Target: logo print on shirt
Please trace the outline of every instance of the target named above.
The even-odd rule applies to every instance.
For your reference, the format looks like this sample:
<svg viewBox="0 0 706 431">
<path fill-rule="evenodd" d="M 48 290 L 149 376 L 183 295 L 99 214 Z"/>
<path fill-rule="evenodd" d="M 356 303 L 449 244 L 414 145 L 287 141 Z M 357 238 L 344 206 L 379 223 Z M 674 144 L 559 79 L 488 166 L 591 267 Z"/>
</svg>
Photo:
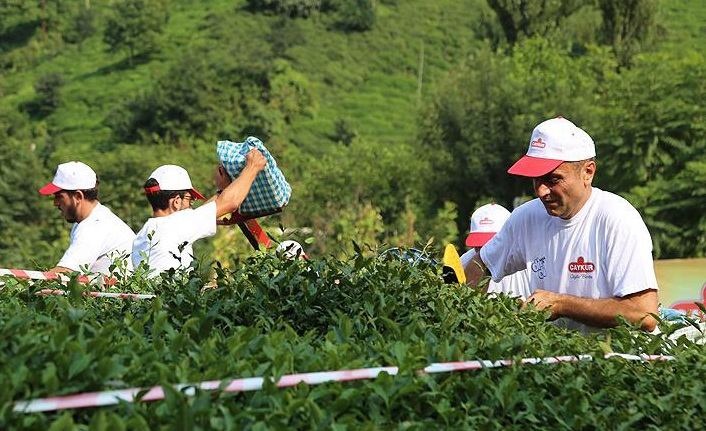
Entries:
<svg viewBox="0 0 706 431">
<path fill-rule="evenodd" d="M 490 225 L 494 224 L 494 221 L 490 219 L 487 217 L 486 217 L 478 222 L 480 223 L 478 224 L 483 225 Z"/>
<path fill-rule="evenodd" d="M 535 148 L 544 148 L 546 147 L 546 143 L 540 138 L 536 138 L 538 139 L 531 141 L 531 146 Z"/>
<path fill-rule="evenodd" d="M 536 258 L 533 262 L 531 266 L 532 271 L 536 273 L 540 279 L 544 279 L 547 275 L 545 266 L 545 262 L 546 258 L 544 257 L 540 257 L 542 258 Z"/>
<path fill-rule="evenodd" d="M 568 266 L 568 270 L 573 273 L 582 273 L 584 274 L 594 272 L 596 266 L 591 262 L 584 261 L 584 257 L 580 256 L 576 262 L 571 262 Z"/>
</svg>

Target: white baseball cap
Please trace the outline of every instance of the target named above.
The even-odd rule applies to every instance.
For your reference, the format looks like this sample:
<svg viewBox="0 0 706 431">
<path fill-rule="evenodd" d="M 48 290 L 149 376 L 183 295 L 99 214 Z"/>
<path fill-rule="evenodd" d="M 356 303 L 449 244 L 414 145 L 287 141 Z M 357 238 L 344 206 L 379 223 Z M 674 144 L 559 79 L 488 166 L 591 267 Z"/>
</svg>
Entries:
<svg viewBox="0 0 706 431">
<path fill-rule="evenodd" d="M 302 247 L 301 244 L 296 241 L 290 240 L 285 240 L 278 245 L 276 249 L 276 253 L 281 253 L 285 258 L 290 259 L 296 259 L 298 255 L 300 259 L 307 259 L 307 256 Z"/>
<path fill-rule="evenodd" d="M 174 191 L 189 190 L 193 198 L 205 200 L 205 197 L 195 189 L 193 187 L 188 172 L 182 167 L 175 165 L 163 165 L 153 171 L 149 178 L 153 179 L 157 181 L 157 185 L 144 188 L 147 195 L 161 191 Z"/>
<path fill-rule="evenodd" d="M 501 205 L 492 203 L 482 206 L 474 211 L 471 217 L 470 232 L 466 240 L 466 245 L 470 247 L 482 247 L 486 243 L 498 232 L 509 217 L 511 213 Z"/>
<path fill-rule="evenodd" d="M 97 177 L 95 172 L 87 165 L 81 162 L 76 161 L 72 161 L 58 165 L 55 175 L 52 181 L 48 183 L 38 191 L 40 194 L 47 195 L 53 194 L 63 190 L 85 190 L 97 187 Z"/>
<path fill-rule="evenodd" d="M 558 117 L 544 121 L 536 126 L 532 133 L 527 153 L 508 170 L 510 174 L 534 178 L 542 176 L 556 169 L 561 163 L 585 160 L 596 156 L 595 146 L 591 137 L 584 131 L 565 118 Z"/>
</svg>

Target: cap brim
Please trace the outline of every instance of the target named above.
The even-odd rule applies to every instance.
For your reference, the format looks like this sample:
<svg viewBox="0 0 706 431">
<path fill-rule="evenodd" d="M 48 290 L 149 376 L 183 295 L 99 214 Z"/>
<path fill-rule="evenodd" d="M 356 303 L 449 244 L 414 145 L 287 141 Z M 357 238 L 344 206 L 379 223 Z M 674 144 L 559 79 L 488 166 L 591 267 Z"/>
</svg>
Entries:
<svg viewBox="0 0 706 431">
<path fill-rule="evenodd" d="M 481 247 L 487 243 L 496 233 L 494 232 L 475 232 L 469 234 L 466 239 L 466 246 L 471 247 Z"/>
<path fill-rule="evenodd" d="M 509 168 L 507 172 L 513 175 L 515 175 L 535 178 L 545 175 L 558 167 L 564 161 L 560 160 L 539 158 L 525 155 L 514 164 L 513 166 Z"/>
<path fill-rule="evenodd" d="M 51 182 L 50 182 L 45 185 L 45 186 L 40 189 L 39 188 L 39 193 L 43 195 L 51 195 L 63 190 L 63 189 L 55 185 Z"/>
<path fill-rule="evenodd" d="M 196 190 L 197 189 L 192 188 L 191 191 L 192 197 L 196 199 L 200 199 L 205 201 L 206 199 L 201 193 Z"/>
</svg>

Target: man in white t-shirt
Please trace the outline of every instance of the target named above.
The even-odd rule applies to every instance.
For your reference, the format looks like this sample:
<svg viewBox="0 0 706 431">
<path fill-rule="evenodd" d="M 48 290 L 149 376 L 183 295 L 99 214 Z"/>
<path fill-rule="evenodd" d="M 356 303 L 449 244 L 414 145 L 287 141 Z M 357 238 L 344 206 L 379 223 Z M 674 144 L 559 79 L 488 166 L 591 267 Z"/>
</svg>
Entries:
<svg viewBox="0 0 706 431">
<path fill-rule="evenodd" d="M 559 117 L 540 123 L 533 131 L 527 153 L 509 169 L 508 173 L 532 178 L 537 198 L 515 209 L 499 233 L 488 242 L 472 260 L 468 285 L 476 286 L 487 269 L 495 282 L 518 271 L 528 270 L 532 294 L 526 302 L 551 312 L 551 319 L 559 319 L 559 325 L 590 332 L 599 327 L 611 327 L 617 324 L 617 315 L 635 323 L 640 322 L 643 330 L 653 331 L 658 321 L 650 315 L 658 312 L 657 283 L 653 266 L 651 237 L 639 213 L 622 197 L 591 186 L 596 169 L 594 143 L 588 134 L 566 119 Z"/>
<path fill-rule="evenodd" d="M 80 271 L 86 267 L 89 272 L 109 275 L 109 266 L 119 258 L 126 259 L 127 270 L 131 270 L 132 266 L 128 257 L 135 234 L 129 226 L 98 201 L 98 183 L 96 174 L 90 167 L 81 162 L 72 161 L 59 165 L 53 180 L 39 190 L 42 195 L 54 195 L 54 204 L 68 222 L 74 223 L 70 235 L 70 245 L 57 265 L 49 271 L 58 273 L 63 272 Z"/>
<path fill-rule="evenodd" d="M 472 248 L 461 256 L 461 263 L 467 276 L 470 275 L 470 267 L 473 258 L 479 251 L 502 227 L 511 214 L 507 209 L 500 205 L 493 203 L 482 206 L 472 213 L 470 227 L 470 232 L 466 239 L 466 246 Z M 525 300 L 531 296 L 529 275 L 526 269 L 504 277 L 500 282 L 490 280 L 486 290 L 488 294 L 502 293 Z"/>
<path fill-rule="evenodd" d="M 193 188 L 188 172 L 184 168 L 174 165 L 162 165 L 151 174 L 144 187 L 147 198 L 153 209 L 153 217 L 149 219 L 137 234 L 132 246 L 132 260 L 135 267 L 144 261 L 149 267 L 151 277 L 171 268 L 187 268 L 193 260 L 193 243 L 198 240 L 215 234 L 217 219 L 236 210 L 245 199 L 256 176 L 266 165 L 266 160 L 260 152 L 254 149 L 246 155 L 246 165 L 238 178 L 231 182 L 227 178 L 223 178 L 224 170 L 220 168 L 216 171 L 216 182 L 219 188 L 224 187 L 221 192 L 196 209 L 191 209 L 192 201 L 206 198 Z"/>
</svg>

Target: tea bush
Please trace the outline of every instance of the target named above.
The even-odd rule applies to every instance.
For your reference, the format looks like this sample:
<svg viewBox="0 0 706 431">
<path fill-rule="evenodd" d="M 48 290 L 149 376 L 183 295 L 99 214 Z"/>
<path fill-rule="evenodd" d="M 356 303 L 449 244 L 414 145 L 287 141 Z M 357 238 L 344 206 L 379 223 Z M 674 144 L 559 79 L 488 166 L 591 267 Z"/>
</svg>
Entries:
<svg viewBox="0 0 706 431">
<path fill-rule="evenodd" d="M 170 273 L 155 281 L 127 278 L 120 289 L 156 292 L 158 298 L 148 301 L 82 298 L 82 286 L 72 280 L 68 296 L 35 296 L 34 290 L 59 287 L 54 281 L 34 284 L 7 279 L 0 301 L 0 428 L 33 430 L 278 429 L 506 429 L 551 428 L 563 429 L 628 428 L 659 429 L 694 427 L 706 406 L 700 377 L 706 369 L 703 347 L 681 341 L 677 344 L 623 326 L 586 338 L 545 323 L 547 313 L 520 309 L 519 303 L 508 297 L 489 298 L 463 286 L 442 284 L 439 269 L 430 265 L 411 266 L 399 261 L 366 257 L 358 253 L 345 260 L 284 261 L 263 252 L 229 268 L 216 267 L 217 289 L 202 289 L 207 278 L 197 269 L 189 273 Z M 260 391 L 236 394 L 213 394 L 199 390 L 193 398 L 170 388 L 171 384 L 256 376 L 279 378 L 283 374 L 381 366 L 399 365 L 398 376 L 381 375 L 375 380 L 278 389 L 270 382 Z M 91 391 L 158 385 L 167 385 L 164 401 L 26 415 L 12 411 L 14 401 Z M 616 359 L 579 363 L 529 366 L 419 376 L 416 371 L 433 362 L 588 354 L 600 357 L 608 350 L 626 353 L 671 353 L 677 361 L 644 364 Z"/>
</svg>

